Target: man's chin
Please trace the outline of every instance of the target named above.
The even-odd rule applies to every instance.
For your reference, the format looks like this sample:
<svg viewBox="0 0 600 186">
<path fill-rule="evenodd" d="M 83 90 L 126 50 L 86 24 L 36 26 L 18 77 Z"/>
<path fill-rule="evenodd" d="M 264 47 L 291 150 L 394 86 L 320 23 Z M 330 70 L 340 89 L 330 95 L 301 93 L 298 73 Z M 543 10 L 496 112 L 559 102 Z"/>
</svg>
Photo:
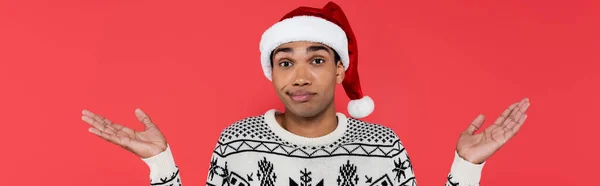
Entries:
<svg viewBox="0 0 600 186">
<path fill-rule="evenodd" d="M 296 106 L 289 107 L 287 111 L 290 112 L 299 117 L 308 118 L 316 116 L 319 112 L 318 109 L 316 109 L 307 105 L 294 105 Z"/>
</svg>

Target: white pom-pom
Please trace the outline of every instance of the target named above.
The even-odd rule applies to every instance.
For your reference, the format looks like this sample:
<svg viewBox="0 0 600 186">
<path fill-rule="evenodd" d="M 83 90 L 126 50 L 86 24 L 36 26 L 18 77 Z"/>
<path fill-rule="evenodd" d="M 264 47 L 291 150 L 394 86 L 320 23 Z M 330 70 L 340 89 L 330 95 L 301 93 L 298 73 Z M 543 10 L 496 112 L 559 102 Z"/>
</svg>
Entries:
<svg viewBox="0 0 600 186">
<path fill-rule="evenodd" d="M 367 116 L 373 112 L 374 110 L 374 101 L 368 96 L 363 96 L 363 98 L 356 100 L 351 100 L 348 105 L 348 111 L 350 115 L 354 118 L 362 118 Z"/>
</svg>

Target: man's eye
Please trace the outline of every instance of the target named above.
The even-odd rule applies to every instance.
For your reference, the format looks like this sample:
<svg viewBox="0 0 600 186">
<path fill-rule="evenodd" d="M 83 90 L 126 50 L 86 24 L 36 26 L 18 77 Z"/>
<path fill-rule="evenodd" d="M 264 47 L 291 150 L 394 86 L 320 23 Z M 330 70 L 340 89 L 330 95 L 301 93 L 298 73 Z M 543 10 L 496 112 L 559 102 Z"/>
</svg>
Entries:
<svg viewBox="0 0 600 186">
<path fill-rule="evenodd" d="M 283 67 L 288 67 L 292 66 L 292 63 L 285 61 L 284 62 L 280 62 L 279 65 Z"/>
<path fill-rule="evenodd" d="M 312 62 L 316 64 L 320 64 L 326 62 L 322 59 L 314 59 Z"/>
</svg>

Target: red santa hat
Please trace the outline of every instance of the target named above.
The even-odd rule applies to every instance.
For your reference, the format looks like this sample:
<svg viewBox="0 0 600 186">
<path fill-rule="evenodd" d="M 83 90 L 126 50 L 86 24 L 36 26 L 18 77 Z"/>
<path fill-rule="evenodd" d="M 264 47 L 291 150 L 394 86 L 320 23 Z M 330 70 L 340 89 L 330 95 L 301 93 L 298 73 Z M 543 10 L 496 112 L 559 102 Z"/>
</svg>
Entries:
<svg viewBox="0 0 600 186">
<path fill-rule="evenodd" d="M 263 70 L 266 77 L 271 80 L 272 70 L 270 57 L 274 49 L 283 44 L 296 41 L 308 41 L 321 43 L 330 47 L 338 53 L 345 70 L 345 77 L 342 83 L 346 93 L 351 100 L 348 105 L 348 111 L 350 115 L 355 118 L 362 118 L 367 116 L 373 112 L 374 108 L 374 101 L 368 96 L 364 96 L 361 89 L 357 68 L 358 64 L 358 50 L 355 36 L 343 11 L 337 4 L 330 2 L 321 9 L 309 7 L 300 7 L 288 13 L 277 23 L 273 25 L 263 33 L 260 43 L 261 61 Z"/>
</svg>

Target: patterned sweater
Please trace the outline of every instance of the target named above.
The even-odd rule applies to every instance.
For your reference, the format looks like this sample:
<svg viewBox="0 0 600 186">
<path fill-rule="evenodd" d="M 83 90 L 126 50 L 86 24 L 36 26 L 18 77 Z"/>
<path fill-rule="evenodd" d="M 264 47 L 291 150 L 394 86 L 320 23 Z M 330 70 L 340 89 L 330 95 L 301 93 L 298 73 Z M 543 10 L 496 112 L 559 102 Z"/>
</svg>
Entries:
<svg viewBox="0 0 600 186">
<path fill-rule="evenodd" d="M 280 126 L 275 119 L 276 110 L 269 110 L 264 115 L 249 117 L 236 122 L 224 129 L 213 152 L 206 182 L 207 186 L 335 186 L 413 186 L 417 185 L 411 162 L 406 150 L 396 134 L 390 129 L 380 125 L 368 123 L 357 119 L 348 118 L 343 114 L 337 112 L 338 124 L 334 131 L 324 136 L 316 138 L 308 138 L 293 134 Z M 143 160 L 150 168 L 151 185 L 166 185 L 182 186 L 180 175 L 169 146 L 165 151 L 155 156 Z M 480 164 L 473 164 L 463 159 L 455 152 L 454 160 L 447 178 L 446 186 L 465 186 L 478 185 L 484 163 Z"/>
</svg>

